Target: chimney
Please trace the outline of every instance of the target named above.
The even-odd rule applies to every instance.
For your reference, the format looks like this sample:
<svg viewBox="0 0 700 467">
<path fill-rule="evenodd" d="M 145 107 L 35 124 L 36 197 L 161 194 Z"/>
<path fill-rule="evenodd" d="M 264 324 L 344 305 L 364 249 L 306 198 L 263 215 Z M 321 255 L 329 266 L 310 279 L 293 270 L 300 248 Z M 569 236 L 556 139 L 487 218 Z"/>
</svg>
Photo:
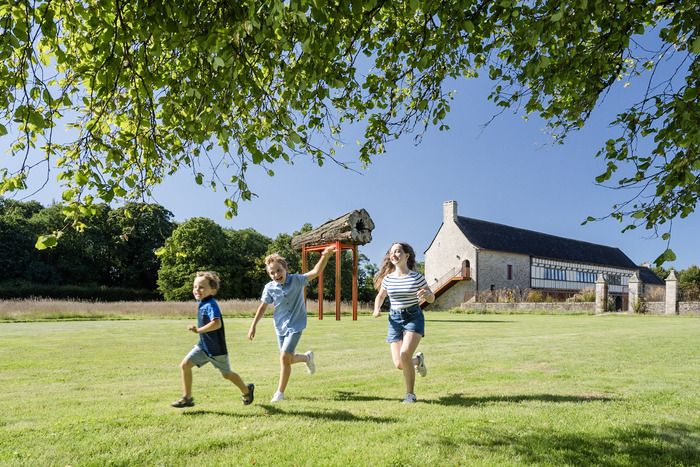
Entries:
<svg viewBox="0 0 700 467">
<path fill-rule="evenodd" d="M 443 222 L 445 223 L 452 222 L 456 222 L 457 218 L 457 201 L 451 200 L 443 202 Z"/>
</svg>

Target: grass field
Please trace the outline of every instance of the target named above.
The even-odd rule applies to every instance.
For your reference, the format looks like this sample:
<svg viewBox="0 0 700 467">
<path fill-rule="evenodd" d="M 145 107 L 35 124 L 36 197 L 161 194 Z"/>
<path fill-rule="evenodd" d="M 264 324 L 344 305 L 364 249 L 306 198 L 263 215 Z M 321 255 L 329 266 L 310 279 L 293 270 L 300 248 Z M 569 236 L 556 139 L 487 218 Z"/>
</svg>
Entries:
<svg viewBox="0 0 700 467">
<path fill-rule="evenodd" d="M 278 369 L 276 345 L 269 317 L 260 324 L 255 342 L 245 340 L 250 319 L 225 318 L 233 368 L 256 385 L 256 401 L 251 407 L 240 404 L 238 391 L 211 367 L 194 370 L 195 407 L 179 411 L 168 406 L 180 393 L 178 363 L 197 338 L 185 330 L 190 319 L 0 323 L 0 465 L 136 465 L 191 466 L 203 465 L 436 466 L 463 465 L 700 465 L 700 318 L 633 316 L 482 315 L 428 313 L 427 334 L 420 348 L 425 354 L 429 376 L 417 380 L 418 404 L 399 404 L 404 392 L 401 373 L 392 367 L 385 339 L 386 317 L 318 321 L 311 317 L 299 350 L 314 349 L 319 372 L 309 377 L 303 366 L 295 365 L 284 403 L 273 405 L 268 402 L 276 386 Z"/>
</svg>

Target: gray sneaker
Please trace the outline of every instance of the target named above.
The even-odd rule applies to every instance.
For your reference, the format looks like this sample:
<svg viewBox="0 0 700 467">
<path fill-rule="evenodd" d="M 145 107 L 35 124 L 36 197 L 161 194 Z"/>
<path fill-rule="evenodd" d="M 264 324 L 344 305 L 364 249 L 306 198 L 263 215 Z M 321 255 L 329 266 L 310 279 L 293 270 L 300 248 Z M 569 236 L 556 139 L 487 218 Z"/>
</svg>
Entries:
<svg viewBox="0 0 700 467">
<path fill-rule="evenodd" d="M 427 368 L 425 364 L 425 358 L 423 353 L 419 351 L 416 355 L 418 362 L 415 366 L 415 368 L 418 373 L 421 377 L 425 377 L 427 374 Z"/>
<path fill-rule="evenodd" d="M 171 404 L 172 407 L 179 408 L 191 407 L 195 405 L 192 397 L 191 397 L 184 396 L 179 399 Z"/>
<path fill-rule="evenodd" d="M 307 365 L 307 370 L 310 375 L 314 374 L 316 370 L 316 366 L 314 360 L 314 355 L 313 351 L 307 351 L 305 354 L 307 358 L 306 367 Z"/>
<path fill-rule="evenodd" d="M 418 402 L 415 394 L 411 393 L 407 393 L 402 403 L 406 404 Z"/>
</svg>

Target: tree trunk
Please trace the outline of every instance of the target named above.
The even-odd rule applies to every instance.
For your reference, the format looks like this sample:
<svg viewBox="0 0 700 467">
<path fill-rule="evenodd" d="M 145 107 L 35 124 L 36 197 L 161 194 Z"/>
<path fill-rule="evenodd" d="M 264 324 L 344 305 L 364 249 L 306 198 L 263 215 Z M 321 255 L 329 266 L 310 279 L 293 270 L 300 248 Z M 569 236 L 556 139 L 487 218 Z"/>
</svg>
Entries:
<svg viewBox="0 0 700 467">
<path fill-rule="evenodd" d="M 371 218 L 365 209 L 359 209 L 348 213 L 325 223 L 313 230 L 296 236 L 292 238 L 291 245 L 294 249 L 300 249 L 305 246 L 312 246 L 339 241 L 346 243 L 362 245 L 369 243 L 371 240 L 371 232 L 375 227 Z"/>
</svg>

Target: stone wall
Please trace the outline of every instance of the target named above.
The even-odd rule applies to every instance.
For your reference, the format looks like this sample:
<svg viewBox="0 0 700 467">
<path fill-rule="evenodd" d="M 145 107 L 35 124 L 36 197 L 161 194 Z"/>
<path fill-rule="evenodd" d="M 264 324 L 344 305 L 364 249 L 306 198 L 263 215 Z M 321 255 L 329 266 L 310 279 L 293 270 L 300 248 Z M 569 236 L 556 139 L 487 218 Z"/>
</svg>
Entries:
<svg viewBox="0 0 700 467">
<path fill-rule="evenodd" d="M 679 315 L 700 315 L 700 302 L 679 302 Z"/>
<path fill-rule="evenodd" d="M 696 316 L 700 316 L 700 302 L 678 302 L 678 315 Z M 644 304 L 644 309 L 646 314 L 661 315 L 665 314 L 665 302 L 661 301 L 646 301 Z"/>
<path fill-rule="evenodd" d="M 496 313 L 501 312 L 533 312 L 570 313 L 594 314 L 595 310 L 595 302 L 546 302 L 540 303 L 520 302 L 518 303 L 462 303 L 461 308 L 467 310 L 492 312 Z"/>
<path fill-rule="evenodd" d="M 475 295 L 475 282 L 472 280 L 462 280 L 464 281 L 457 282 L 438 297 L 436 299 L 434 303 L 429 305 L 427 309 L 444 310 L 460 307 L 461 304 L 473 299 Z"/>
<path fill-rule="evenodd" d="M 527 255 L 498 252 L 483 250 L 478 252 L 477 277 L 477 284 L 478 292 L 490 291 L 492 284 L 495 289 L 526 289 L 530 287 L 530 257 Z M 507 280 L 507 266 L 512 264 L 512 280 Z"/>
</svg>

